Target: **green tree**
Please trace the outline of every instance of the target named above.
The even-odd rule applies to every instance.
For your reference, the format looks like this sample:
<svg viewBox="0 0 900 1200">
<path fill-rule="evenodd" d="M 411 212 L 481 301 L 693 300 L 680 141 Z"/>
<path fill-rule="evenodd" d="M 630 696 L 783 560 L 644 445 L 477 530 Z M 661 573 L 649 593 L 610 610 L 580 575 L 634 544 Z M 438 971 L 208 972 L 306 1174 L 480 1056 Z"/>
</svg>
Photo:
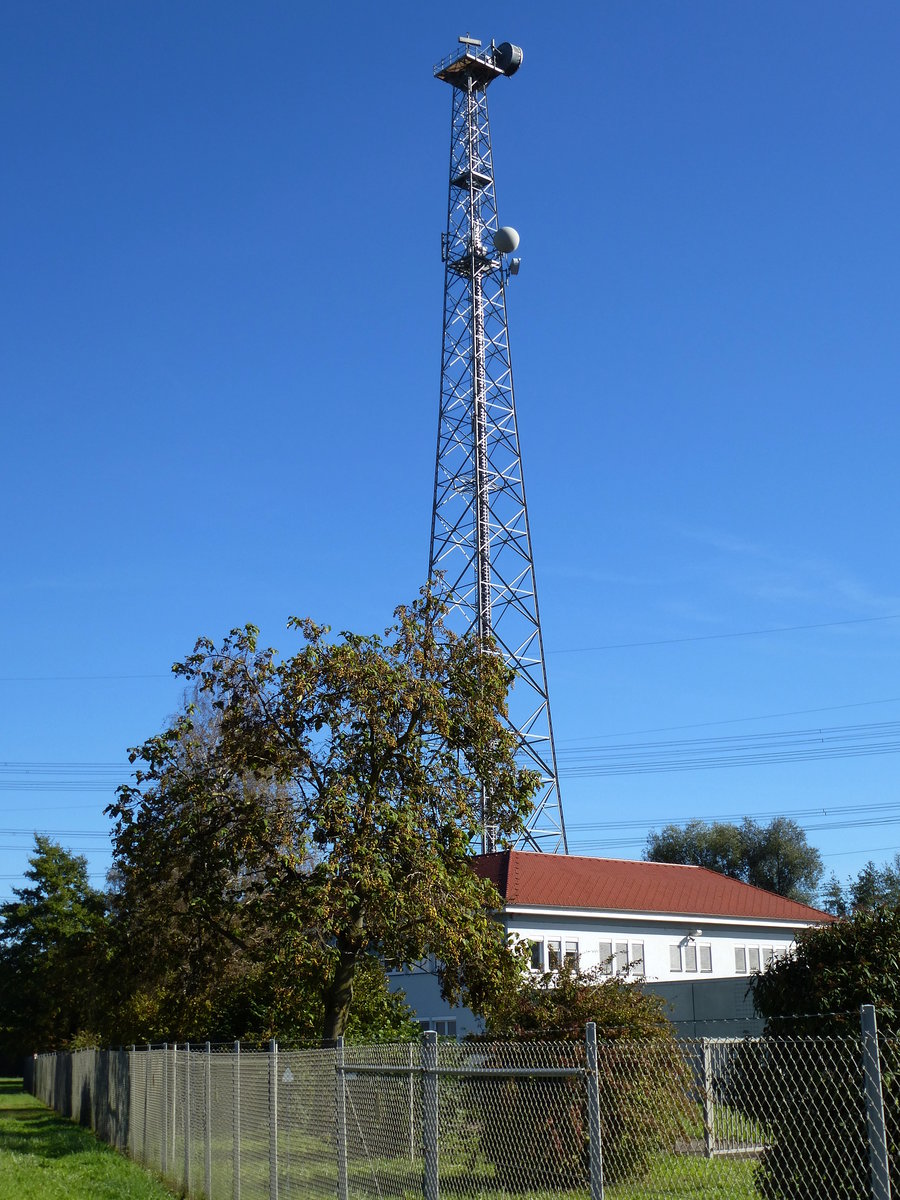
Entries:
<svg viewBox="0 0 900 1200">
<path fill-rule="evenodd" d="M 8 1054 L 65 1048 L 97 1028 L 104 990 L 108 927 L 104 894 L 89 885 L 86 858 L 71 854 L 49 838 L 35 834 L 35 846 L 25 877 L 31 885 L 14 889 L 14 899 L 0 906 L 0 1042 Z"/>
<path fill-rule="evenodd" d="M 740 823 L 692 821 L 685 826 L 669 825 L 649 835 L 643 856 L 645 860 L 703 866 L 744 882 L 807 904 L 813 904 L 823 868 L 819 851 L 808 844 L 805 833 L 797 823 L 787 818 L 777 816 L 766 826 L 746 817 Z"/>
<path fill-rule="evenodd" d="M 215 962 L 216 947 L 229 942 L 239 962 L 264 972 L 275 990 L 271 951 L 315 982 L 322 1038 L 332 1039 L 346 1030 L 360 968 L 375 953 L 389 966 L 412 964 L 432 952 L 440 962 L 444 998 L 480 1009 L 498 989 L 515 986 L 521 963 L 490 914 L 502 901 L 492 884 L 475 876 L 469 864 L 470 845 L 478 833 L 483 790 L 501 839 L 522 829 L 538 781 L 515 765 L 516 737 L 503 721 L 512 674 L 491 647 L 454 635 L 442 625 L 443 608 L 426 589 L 414 605 L 399 608 L 384 637 L 342 633 L 337 641 L 327 641 L 328 628 L 307 620 L 291 619 L 304 644 L 284 660 L 260 647 L 255 627 L 232 630 L 219 647 L 205 638 L 175 671 L 211 703 L 217 722 L 198 733 L 190 712 L 130 753 L 140 764 L 135 785 L 122 787 L 115 806 L 115 862 L 128 923 L 138 918 L 143 893 L 157 889 L 158 914 L 146 925 L 149 943 L 162 938 L 163 913 L 190 938 L 202 962 Z"/>
<path fill-rule="evenodd" d="M 773 963 L 764 974 L 754 977 L 752 984 L 757 1010 L 775 1027 L 780 1018 L 810 1013 L 808 1021 L 791 1021 L 791 1031 L 818 1033 L 846 1029 L 846 1014 L 856 1023 L 860 1005 L 871 1002 L 877 1008 L 880 1028 L 887 1033 L 900 1034 L 900 909 L 892 905 L 859 910 L 846 918 L 798 932 L 796 947 L 792 954 Z"/>
<path fill-rule="evenodd" d="M 865 1137 L 860 1138 L 861 1103 L 858 1042 L 860 1005 L 870 1003 L 876 1007 L 884 1061 L 882 1078 L 893 1193 L 900 1188 L 900 1081 L 893 1045 L 900 1028 L 900 910 L 895 906 L 860 910 L 828 925 L 799 931 L 795 950 L 752 980 L 755 1007 L 767 1019 L 766 1039 L 771 1049 L 746 1066 L 742 1093 L 752 1102 L 750 1115 L 772 1129 L 772 1144 L 761 1158 L 757 1183 L 760 1194 L 773 1200 L 847 1200 L 871 1196 Z M 816 1130 L 814 1142 L 800 1131 Z"/>
<path fill-rule="evenodd" d="M 900 854 L 895 854 L 893 860 L 878 867 L 870 859 L 855 877 L 850 879 L 843 886 L 834 874 L 830 877 L 825 893 L 824 902 L 826 910 L 840 916 L 845 916 L 852 912 L 883 906 L 900 906 Z"/>
</svg>

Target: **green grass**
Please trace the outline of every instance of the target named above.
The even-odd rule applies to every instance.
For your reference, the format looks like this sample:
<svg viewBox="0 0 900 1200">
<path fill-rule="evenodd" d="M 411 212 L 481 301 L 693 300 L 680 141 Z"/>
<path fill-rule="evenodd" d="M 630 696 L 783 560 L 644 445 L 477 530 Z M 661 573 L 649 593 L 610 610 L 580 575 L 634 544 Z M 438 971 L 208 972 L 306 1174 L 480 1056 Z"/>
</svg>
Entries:
<svg viewBox="0 0 900 1200">
<path fill-rule="evenodd" d="M 669 1200 L 674 1197 L 684 1200 L 757 1200 L 753 1180 L 755 1162 L 746 1159 L 712 1158 L 678 1155 L 660 1155 L 652 1164 L 646 1178 L 637 1183 L 623 1184 L 606 1189 L 607 1200 Z"/>
<path fill-rule="evenodd" d="M 95 1139 L 90 1132 L 58 1116 L 21 1090 L 21 1080 L 0 1079 L 0 1200 L 170 1200 L 179 1190 L 168 1191 L 153 1175 Z M 606 1187 L 606 1200 L 755 1200 L 753 1161 L 679 1154 L 660 1154 L 651 1162 L 645 1178 Z M 333 1195 L 336 1189 L 337 1166 L 331 1141 L 303 1130 L 303 1120 L 280 1138 L 280 1166 L 285 1190 L 294 1195 Z M 349 1165 L 350 1194 L 354 1199 L 378 1195 L 393 1200 L 421 1200 L 421 1160 L 352 1156 Z M 497 1200 L 511 1200 L 511 1195 L 496 1181 L 493 1170 L 477 1156 L 445 1153 L 442 1159 L 442 1195 Z M 244 1180 L 249 1193 L 266 1188 L 268 1177 L 268 1138 L 247 1138 L 244 1142 Z M 231 1143 L 217 1140 L 213 1155 L 214 1183 L 214 1195 L 230 1194 Z M 515 1200 L 588 1200 L 587 1188 L 551 1192 L 537 1189 L 515 1194 Z M 202 1167 L 195 1161 L 193 1183 L 202 1185 Z M 222 1180 L 215 1178 L 222 1167 Z"/>
<path fill-rule="evenodd" d="M 651 1162 L 648 1172 L 643 1178 L 605 1187 L 606 1200 L 759 1200 L 754 1186 L 754 1160 L 719 1157 L 708 1159 L 695 1155 L 660 1154 Z M 482 1165 L 474 1164 L 466 1171 L 444 1162 L 441 1172 L 441 1195 L 446 1197 L 463 1196 L 470 1200 L 587 1200 L 590 1190 L 585 1187 L 562 1190 L 532 1190 L 513 1193 L 503 1188 Z M 398 1200 L 421 1200 L 421 1162 L 383 1160 L 371 1163 L 380 1180 L 377 1188 L 362 1162 L 350 1163 L 350 1199 L 378 1195 Z"/>
<path fill-rule="evenodd" d="M 21 1079 L 0 1078 L 0 1200 L 171 1200 L 173 1193 L 146 1171 L 96 1139 L 92 1133 L 53 1113 L 32 1096 L 23 1092 Z"/>
</svg>

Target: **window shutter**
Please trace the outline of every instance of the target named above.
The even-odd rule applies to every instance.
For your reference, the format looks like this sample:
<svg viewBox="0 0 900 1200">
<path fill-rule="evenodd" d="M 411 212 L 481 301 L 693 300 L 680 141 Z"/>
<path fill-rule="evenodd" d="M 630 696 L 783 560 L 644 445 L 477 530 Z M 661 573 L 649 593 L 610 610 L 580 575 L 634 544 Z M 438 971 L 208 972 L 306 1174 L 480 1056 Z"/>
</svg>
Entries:
<svg viewBox="0 0 900 1200">
<path fill-rule="evenodd" d="M 633 967 L 633 972 L 636 976 L 643 977 L 645 973 L 644 964 L 644 942 L 637 942 L 632 944 L 632 951 L 631 956 Z"/>
<path fill-rule="evenodd" d="M 612 958 L 612 943 L 609 941 L 601 941 L 599 944 L 599 963 L 600 969 L 603 974 L 611 974 L 613 969 Z"/>
</svg>

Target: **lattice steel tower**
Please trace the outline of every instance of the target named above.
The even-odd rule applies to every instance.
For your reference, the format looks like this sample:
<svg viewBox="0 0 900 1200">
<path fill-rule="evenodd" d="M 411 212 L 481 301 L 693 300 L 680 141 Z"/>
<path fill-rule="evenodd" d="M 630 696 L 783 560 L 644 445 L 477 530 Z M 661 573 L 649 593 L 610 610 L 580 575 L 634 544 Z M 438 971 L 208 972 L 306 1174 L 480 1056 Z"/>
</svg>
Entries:
<svg viewBox="0 0 900 1200">
<path fill-rule="evenodd" d="M 436 66 L 435 77 L 453 86 L 447 230 L 441 242 L 445 274 L 441 392 L 429 568 L 429 579 L 442 574 L 452 624 L 462 633 L 477 629 L 480 636 L 492 636 L 518 677 L 509 698 L 509 721 L 519 737 L 519 762 L 540 774 L 541 785 L 520 847 L 559 853 L 567 850 L 557 768 L 514 399 L 505 295 L 507 280 L 518 272 L 519 260 L 508 257 L 519 245 L 516 231 L 498 225 L 487 97 L 488 86 L 499 77 L 513 75 L 522 63 L 522 50 L 507 43 L 483 49 L 478 41 L 465 36 L 458 51 Z M 496 849 L 488 796 L 482 798 L 482 851 Z"/>
</svg>

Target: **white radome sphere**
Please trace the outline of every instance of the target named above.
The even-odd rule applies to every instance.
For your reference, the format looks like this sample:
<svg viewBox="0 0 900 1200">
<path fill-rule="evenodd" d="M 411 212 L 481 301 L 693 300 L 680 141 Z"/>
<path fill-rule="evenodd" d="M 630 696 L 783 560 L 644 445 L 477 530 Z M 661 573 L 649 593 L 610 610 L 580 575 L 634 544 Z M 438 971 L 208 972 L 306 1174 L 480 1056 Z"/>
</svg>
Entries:
<svg viewBox="0 0 900 1200">
<path fill-rule="evenodd" d="M 513 253 L 519 246 L 520 238 L 516 229 L 510 226 L 505 226 L 498 229 L 493 236 L 493 245 L 498 252 L 505 254 Z"/>
</svg>

